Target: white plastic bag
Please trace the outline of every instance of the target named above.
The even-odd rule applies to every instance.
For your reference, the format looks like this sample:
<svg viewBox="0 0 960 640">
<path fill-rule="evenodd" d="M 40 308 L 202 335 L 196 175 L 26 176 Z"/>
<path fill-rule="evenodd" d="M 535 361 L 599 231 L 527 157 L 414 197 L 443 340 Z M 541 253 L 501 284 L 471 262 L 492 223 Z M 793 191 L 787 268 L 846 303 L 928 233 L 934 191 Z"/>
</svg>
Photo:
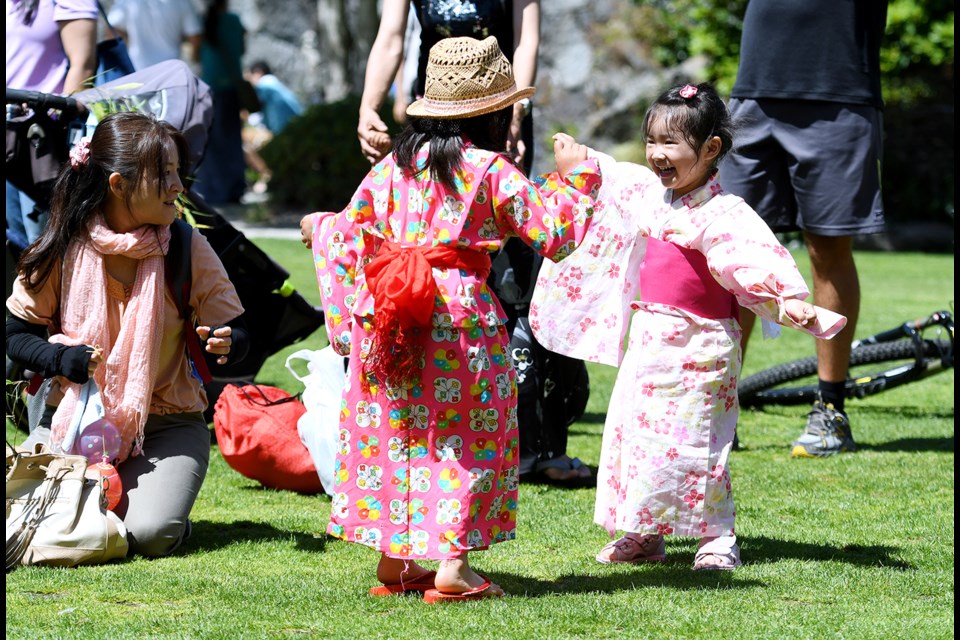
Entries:
<svg viewBox="0 0 960 640">
<path fill-rule="evenodd" d="M 317 469 L 325 493 L 332 496 L 334 492 L 334 473 L 336 452 L 339 444 L 339 419 L 342 393 L 346 382 L 343 357 L 335 353 L 331 346 L 318 350 L 300 350 L 288 356 L 285 365 L 292 375 L 304 384 L 304 390 L 301 396 L 303 403 L 307 410 L 298 420 L 298 432 L 301 440 L 308 450 Z M 299 360 L 306 362 L 308 373 L 302 375 L 295 370 L 293 363 Z"/>
</svg>

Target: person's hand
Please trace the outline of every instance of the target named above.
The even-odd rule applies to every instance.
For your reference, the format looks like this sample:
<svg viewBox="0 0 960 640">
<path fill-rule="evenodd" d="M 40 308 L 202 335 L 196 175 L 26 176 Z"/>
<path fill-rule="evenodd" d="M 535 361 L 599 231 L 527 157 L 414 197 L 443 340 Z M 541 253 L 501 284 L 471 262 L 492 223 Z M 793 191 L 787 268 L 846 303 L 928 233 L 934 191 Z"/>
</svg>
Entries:
<svg viewBox="0 0 960 640">
<path fill-rule="evenodd" d="M 88 362 L 87 368 L 88 378 L 93 379 L 96 370 L 103 358 L 103 353 L 101 348 L 97 347 L 92 347 L 90 360 Z"/>
<path fill-rule="evenodd" d="M 300 222 L 300 227 L 301 241 L 307 249 L 312 249 L 312 244 L 313 220 L 315 213 L 312 213 L 304 216 Z"/>
<path fill-rule="evenodd" d="M 361 107 L 357 131 L 362 153 L 371 164 L 375 164 L 390 151 L 391 139 L 387 131 L 387 126 L 376 111 L 368 107 Z"/>
<path fill-rule="evenodd" d="M 227 354 L 229 354 L 232 343 L 232 328 L 228 326 L 223 325 L 212 328 L 208 326 L 197 326 L 196 331 L 198 336 L 201 341 L 206 343 L 205 350 L 210 353 L 219 355 L 216 362 L 220 365 L 226 364 L 228 360 Z"/>
<path fill-rule="evenodd" d="M 557 166 L 557 170 L 561 177 L 573 170 L 579 164 L 587 159 L 587 147 L 576 142 L 574 138 L 564 133 L 557 133 L 553 136 L 554 144 L 554 150 Z"/>
<path fill-rule="evenodd" d="M 795 299 L 788 299 L 784 301 L 784 312 L 787 317 L 797 325 L 805 327 L 815 325 L 817 316 L 815 308 L 812 304 L 793 298 Z"/>
<path fill-rule="evenodd" d="M 515 108 L 508 135 L 506 146 L 507 155 L 513 162 L 522 167 L 523 162 L 526 152 L 525 142 L 522 140 L 521 131 L 521 124 L 524 116 L 522 109 Z"/>
</svg>

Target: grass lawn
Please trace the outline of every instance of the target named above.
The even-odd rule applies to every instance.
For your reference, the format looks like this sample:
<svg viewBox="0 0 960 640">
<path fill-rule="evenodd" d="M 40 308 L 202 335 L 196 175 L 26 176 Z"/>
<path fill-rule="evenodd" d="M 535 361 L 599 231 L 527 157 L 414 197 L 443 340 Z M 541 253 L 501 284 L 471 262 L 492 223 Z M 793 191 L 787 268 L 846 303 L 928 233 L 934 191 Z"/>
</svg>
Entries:
<svg viewBox="0 0 960 640">
<path fill-rule="evenodd" d="M 667 563 L 647 566 L 604 566 L 592 559 L 608 537 L 592 520 L 594 492 L 522 485 L 517 540 L 471 556 L 476 567 L 504 587 L 510 597 L 459 605 L 425 605 L 417 597 L 369 598 L 377 556 L 372 550 L 326 537 L 330 498 L 266 490 L 228 468 L 214 446 L 210 470 L 193 513 L 193 535 L 174 556 L 152 561 L 141 559 L 77 569 L 20 568 L 6 576 L 6 633 L 8 638 L 487 638 L 561 639 L 566 638 L 946 638 L 954 636 L 954 377 L 954 371 L 847 405 L 860 452 L 822 460 L 790 460 L 789 443 L 802 431 L 806 407 L 785 407 L 743 412 L 740 424 L 741 449 L 732 455 L 731 464 L 744 566 L 732 573 L 692 573 L 695 539 L 667 538 Z M 942 308 L 953 308 L 954 258 L 948 255 L 857 253 L 864 297 L 858 335 L 864 336 Z M 591 364 L 592 393 L 586 416 L 571 428 L 569 452 L 594 466 L 598 463 L 603 419 L 616 370 Z M 779 340 L 753 343 L 744 373 L 813 353 L 812 339 L 787 329 Z M 258 244 L 287 267 L 298 290 L 315 303 L 319 300 L 308 254 L 292 241 L 259 239 Z M 283 369 L 284 356 L 300 348 L 325 345 L 323 330 L 269 359 L 257 380 L 299 392 L 299 384 Z M 809 279 L 804 251 L 794 253 Z M 7 426 L 8 441 L 24 438 Z"/>
</svg>

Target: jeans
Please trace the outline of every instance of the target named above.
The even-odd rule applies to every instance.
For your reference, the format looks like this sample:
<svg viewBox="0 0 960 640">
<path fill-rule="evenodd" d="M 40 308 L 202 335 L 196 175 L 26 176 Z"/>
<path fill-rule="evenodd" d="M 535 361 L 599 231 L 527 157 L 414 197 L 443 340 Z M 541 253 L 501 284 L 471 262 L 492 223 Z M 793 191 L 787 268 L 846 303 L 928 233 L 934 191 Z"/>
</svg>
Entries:
<svg viewBox="0 0 960 640">
<path fill-rule="evenodd" d="M 7 238 L 15 246 L 17 254 L 37 238 L 45 226 L 48 216 L 48 212 L 36 211 L 36 203 L 24 193 L 20 191 L 6 180 L 6 216 Z"/>
</svg>

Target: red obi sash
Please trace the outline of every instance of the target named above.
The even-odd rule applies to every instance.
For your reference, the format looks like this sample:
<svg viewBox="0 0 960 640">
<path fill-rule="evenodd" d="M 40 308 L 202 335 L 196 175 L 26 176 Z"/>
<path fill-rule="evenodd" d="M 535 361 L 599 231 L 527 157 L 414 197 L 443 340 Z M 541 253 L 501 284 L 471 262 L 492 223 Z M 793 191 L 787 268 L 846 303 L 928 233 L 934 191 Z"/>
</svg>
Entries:
<svg viewBox="0 0 960 640">
<path fill-rule="evenodd" d="M 412 381 L 419 373 L 419 363 L 423 348 L 410 339 L 411 330 L 431 326 L 436 293 L 436 285 L 431 268 L 455 268 L 476 273 L 481 282 L 488 277 L 492 261 L 487 253 L 444 246 L 424 247 L 417 246 L 405 247 L 386 241 L 379 249 L 375 258 L 364 266 L 364 271 L 368 288 L 374 300 L 375 326 L 374 342 L 365 364 L 365 371 L 373 374 L 381 381 L 389 380 L 396 385 Z"/>
<path fill-rule="evenodd" d="M 697 250 L 683 248 L 672 243 L 648 237 L 645 257 L 640 267 L 640 299 L 645 302 L 668 304 L 705 318 L 712 319 L 739 318 L 739 304 L 734 296 L 720 285 L 710 273 L 705 256 Z"/>
<path fill-rule="evenodd" d="M 404 328 L 430 326 L 436 289 L 432 268 L 455 268 L 478 273 L 479 280 L 485 280 L 491 268 L 490 255 L 473 250 L 459 249 L 445 246 L 423 247 L 418 246 L 404 247 L 392 242 L 385 242 L 378 251 L 376 257 L 364 267 L 368 287 L 374 299 L 376 324 L 386 326 L 397 324 Z"/>
</svg>

